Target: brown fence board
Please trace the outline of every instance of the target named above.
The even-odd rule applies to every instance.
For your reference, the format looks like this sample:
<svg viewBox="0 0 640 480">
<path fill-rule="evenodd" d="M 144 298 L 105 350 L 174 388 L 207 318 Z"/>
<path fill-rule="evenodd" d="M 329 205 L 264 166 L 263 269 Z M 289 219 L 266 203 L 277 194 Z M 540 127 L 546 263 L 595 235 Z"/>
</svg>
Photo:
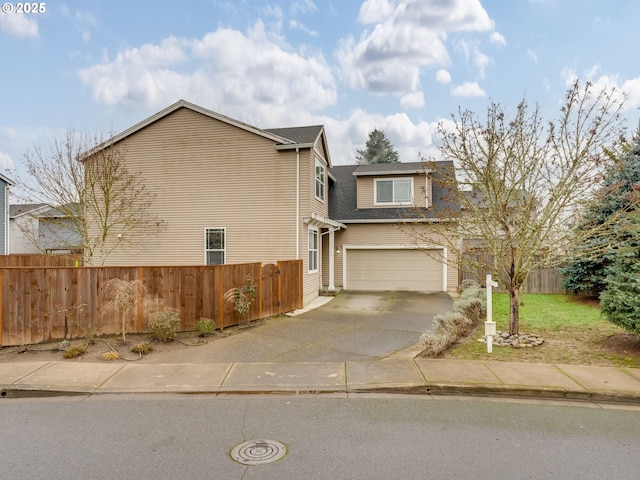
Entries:
<svg viewBox="0 0 640 480">
<path fill-rule="evenodd" d="M 29 266 L 33 267 L 44 266 L 67 266 L 71 267 L 83 265 L 83 259 L 82 255 L 72 254 L 59 255 L 49 254 L 11 254 L 9 255 L 0 255 L 0 267 L 19 266 Z"/>
<path fill-rule="evenodd" d="M 567 292 L 562 285 L 562 274 L 559 268 L 536 268 L 530 272 L 525 282 L 523 290 L 527 293 L 554 294 L 562 294 Z M 459 279 L 459 283 L 468 279 L 473 280 L 484 286 L 487 272 L 487 270 L 479 268 L 467 268 L 467 270 L 460 269 Z M 493 264 L 493 256 L 484 250 L 480 249 L 466 252 L 466 255 L 474 261 L 482 264 L 489 265 Z M 495 290 L 503 292 L 502 286 Z"/>
<path fill-rule="evenodd" d="M 262 312 L 261 317 L 269 317 L 280 313 L 280 298 L 278 290 L 278 286 L 280 271 L 278 265 L 272 264 L 263 265 L 262 274 L 260 278 L 261 282 L 262 298 L 261 306 Z"/>
<path fill-rule="evenodd" d="M 277 263 L 281 272 L 280 283 L 281 310 L 286 312 L 302 308 L 302 282 L 294 280 L 302 277 L 302 263 L 298 261 L 281 261 Z"/>
<path fill-rule="evenodd" d="M 0 267 L 0 341 L 2 346 L 31 344 L 47 341 L 122 333 L 121 312 L 107 310 L 105 306 L 109 300 L 104 290 L 104 284 L 111 279 L 142 280 L 144 287 L 142 298 L 126 318 L 126 333 L 145 332 L 148 315 L 156 311 L 167 309 L 180 313 L 182 330 L 194 330 L 196 321 L 202 318 L 212 318 L 219 329 L 232 326 L 243 320 L 254 320 L 300 308 L 302 304 L 302 273 L 301 260 L 280 262 L 277 267 L 267 265 L 263 268 L 260 263 L 214 266 L 106 267 Z M 249 276 L 256 282 L 256 296 L 246 319 L 240 319 L 234 308 L 235 290 L 246 284 Z M 274 277 L 274 268 L 280 273 Z"/>
</svg>

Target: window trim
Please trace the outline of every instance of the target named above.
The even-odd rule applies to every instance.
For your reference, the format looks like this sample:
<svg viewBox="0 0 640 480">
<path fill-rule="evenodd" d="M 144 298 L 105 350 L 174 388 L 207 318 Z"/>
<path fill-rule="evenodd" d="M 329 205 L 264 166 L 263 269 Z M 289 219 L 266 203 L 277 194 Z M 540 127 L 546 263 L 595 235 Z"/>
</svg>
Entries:
<svg viewBox="0 0 640 480">
<path fill-rule="evenodd" d="M 226 227 L 204 227 L 204 265 L 225 265 L 227 258 L 226 248 L 227 244 L 226 231 Z M 221 231 L 223 235 L 223 249 L 208 249 L 207 246 L 208 235 L 209 231 L 214 231 L 216 230 Z M 222 252 L 223 256 L 223 262 L 220 264 L 208 264 L 208 252 Z"/>
<path fill-rule="evenodd" d="M 412 205 L 414 204 L 414 177 L 398 177 L 396 178 L 378 178 L 374 179 L 374 206 Z M 410 191 L 410 199 L 405 202 L 398 202 L 393 200 L 395 196 L 395 187 L 396 181 L 405 181 L 409 179 Z M 387 182 L 392 182 L 392 201 L 390 202 L 378 202 L 378 182 Z"/>
<path fill-rule="evenodd" d="M 315 157 L 314 176 L 314 195 L 316 199 L 324 203 L 326 196 L 326 167 L 319 157 Z M 321 195 L 322 196 L 318 196 L 318 185 L 320 184 L 322 188 Z M 319 179 L 318 172 L 318 168 L 322 168 L 321 180 Z"/>
<path fill-rule="evenodd" d="M 319 268 L 320 258 L 319 259 L 320 251 L 320 238 L 319 231 L 317 227 L 308 227 L 308 237 L 307 235 L 308 243 L 307 247 L 308 255 L 308 274 L 319 272 Z M 315 251 L 315 269 L 312 269 L 311 260 L 311 256 Z M 312 231 L 315 236 L 315 248 L 312 248 L 312 244 L 311 237 Z"/>
</svg>

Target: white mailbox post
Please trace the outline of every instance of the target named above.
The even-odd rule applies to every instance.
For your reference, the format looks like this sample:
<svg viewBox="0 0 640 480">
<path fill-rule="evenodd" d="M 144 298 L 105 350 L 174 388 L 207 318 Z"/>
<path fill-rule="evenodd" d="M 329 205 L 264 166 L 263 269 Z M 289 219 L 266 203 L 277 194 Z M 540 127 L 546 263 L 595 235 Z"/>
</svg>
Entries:
<svg viewBox="0 0 640 480">
<path fill-rule="evenodd" d="M 487 320 L 485 323 L 485 332 L 487 347 L 487 352 L 492 354 L 492 349 L 493 337 L 496 333 L 496 324 L 492 318 L 492 287 L 498 287 L 498 283 L 492 280 L 492 275 L 487 273 L 486 278 L 487 308 Z"/>
</svg>

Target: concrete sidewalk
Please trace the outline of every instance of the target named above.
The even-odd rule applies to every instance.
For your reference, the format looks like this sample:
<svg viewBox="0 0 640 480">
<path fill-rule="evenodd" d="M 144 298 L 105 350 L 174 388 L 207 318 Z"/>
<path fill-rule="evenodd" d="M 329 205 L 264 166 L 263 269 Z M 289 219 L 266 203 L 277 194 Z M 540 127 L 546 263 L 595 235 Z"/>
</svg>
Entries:
<svg viewBox="0 0 640 480">
<path fill-rule="evenodd" d="M 308 308 L 233 336 L 192 349 L 157 355 L 135 362 L 95 363 L 63 361 L 0 363 L 0 397 L 15 397 L 54 395 L 122 393 L 191 393 L 220 394 L 289 393 L 293 394 L 324 393 L 391 392 L 438 395 L 494 395 L 608 402 L 640 403 L 640 369 L 607 367 L 413 358 L 422 351 L 418 343 L 421 333 L 430 329 L 433 314 L 450 310 L 452 299 L 446 294 L 422 294 L 395 292 L 343 294 L 331 301 L 322 298 Z"/>
<path fill-rule="evenodd" d="M 640 404 L 640 369 L 546 364 L 410 358 L 398 357 L 371 361 L 248 363 L 173 364 L 111 363 L 33 362 L 0 364 L 0 395 L 4 398 L 55 395 L 126 393 L 264 394 L 273 393 L 301 394 L 378 392 L 441 395 L 466 395 L 499 396 Z"/>
</svg>

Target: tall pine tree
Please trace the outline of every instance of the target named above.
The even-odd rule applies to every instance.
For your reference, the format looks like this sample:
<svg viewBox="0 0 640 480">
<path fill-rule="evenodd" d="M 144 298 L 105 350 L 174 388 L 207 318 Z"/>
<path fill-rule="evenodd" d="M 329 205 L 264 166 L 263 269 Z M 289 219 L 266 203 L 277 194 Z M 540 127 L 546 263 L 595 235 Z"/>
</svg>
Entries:
<svg viewBox="0 0 640 480">
<path fill-rule="evenodd" d="M 574 293 L 589 291 L 599 295 L 607 286 L 607 272 L 622 252 L 622 247 L 634 238 L 634 219 L 638 214 L 638 202 L 640 194 L 640 128 L 635 134 L 624 153 L 607 173 L 604 185 L 600 192 L 600 201 L 583 215 L 579 228 L 602 225 L 616 215 L 620 216 L 620 221 L 616 225 L 615 232 L 604 229 L 597 235 L 592 236 L 588 241 L 576 247 L 572 255 L 575 259 L 562 270 L 565 277 L 563 283 L 565 288 Z M 591 256 L 588 252 L 611 243 L 611 248 L 605 255 Z"/>
<path fill-rule="evenodd" d="M 366 148 L 362 150 L 357 150 L 356 160 L 358 164 L 392 163 L 399 162 L 399 155 L 382 130 L 375 129 L 369 132 L 369 137 L 366 143 Z"/>
</svg>

